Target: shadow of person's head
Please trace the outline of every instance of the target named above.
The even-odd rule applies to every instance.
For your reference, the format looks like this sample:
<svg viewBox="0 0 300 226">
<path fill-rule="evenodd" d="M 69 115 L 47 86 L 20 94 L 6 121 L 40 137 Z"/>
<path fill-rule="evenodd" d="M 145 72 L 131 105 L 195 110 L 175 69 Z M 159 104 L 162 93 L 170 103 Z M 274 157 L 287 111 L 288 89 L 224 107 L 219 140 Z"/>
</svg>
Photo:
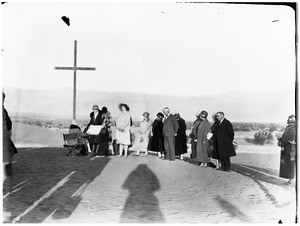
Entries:
<svg viewBox="0 0 300 226">
<path fill-rule="evenodd" d="M 123 189 L 129 190 L 129 195 L 126 201 L 123 212 L 120 219 L 120 223 L 160 223 L 165 222 L 164 217 L 159 207 L 159 200 L 155 197 L 154 192 L 160 189 L 160 185 L 158 179 L 152 170 L 148 168 L 147 164 L 139 164 L 128 176 L 123 185 Z"/>
<path fill-rule="evenodd" d="M 151 169 L 150 170 L 146 164 L 140 164 L 135 170 L 130 173 L 123 185 L 123 188 L 129 190 L 130 193 L 143 193 L 147 194 L 148 193 L 152 193 L 159 189 L 160 187 L 158 179 Z"/>
</svg>

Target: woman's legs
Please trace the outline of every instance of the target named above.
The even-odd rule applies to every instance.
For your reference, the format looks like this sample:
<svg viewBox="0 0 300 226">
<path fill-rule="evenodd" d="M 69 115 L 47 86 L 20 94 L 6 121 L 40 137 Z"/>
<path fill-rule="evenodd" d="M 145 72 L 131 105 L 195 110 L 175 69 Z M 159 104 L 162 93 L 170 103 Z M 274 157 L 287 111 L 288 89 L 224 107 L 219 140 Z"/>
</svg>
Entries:
<svg viewBox="0 0 300 226">
<path fill-rule="evenodd" d="M 157 152 L 157 157 L 160 158 L 161 158 L 162 154 L 159 152 Z"/>
<path fill-rule="evenodd" d="M 123 144 L 119 144 L 119 153 L 118 157 L 122 157 L 123 151 Z"/>
<path fill-rule="evenodd" d="M 218 170 L 220 168 L 219 161 L 220 160 L 216 159 L 216 169 Z"/>
<path fill-rule="evenodd" d="M 128 149 L 128 145 L 124 145 L 124 157 L 125 157 L 129 156 L 127 155 Z"/>
</svg>

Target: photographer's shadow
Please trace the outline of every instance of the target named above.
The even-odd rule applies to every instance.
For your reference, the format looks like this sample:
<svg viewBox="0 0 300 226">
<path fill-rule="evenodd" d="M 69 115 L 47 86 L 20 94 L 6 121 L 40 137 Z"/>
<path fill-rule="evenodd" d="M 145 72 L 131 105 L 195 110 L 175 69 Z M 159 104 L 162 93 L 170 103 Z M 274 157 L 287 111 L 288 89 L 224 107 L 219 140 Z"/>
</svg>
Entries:
<svg viewBox="0 0 300 226">
<path fill-rule="evenodd" d="M 165 222 L 162 212 L 160 211 L 158 199 L 154 196 L 154 192 L 160 189 L 159 181 L 153 172 L 148 168 L 146 164 L 141 164 L 133 171 L 129 175 L 123 185 L 123 189 L 128 189 L 130 193 L 126 201 L 123 212 L 120 219 L 120 223 L 161 223 Z"/>
</svg>

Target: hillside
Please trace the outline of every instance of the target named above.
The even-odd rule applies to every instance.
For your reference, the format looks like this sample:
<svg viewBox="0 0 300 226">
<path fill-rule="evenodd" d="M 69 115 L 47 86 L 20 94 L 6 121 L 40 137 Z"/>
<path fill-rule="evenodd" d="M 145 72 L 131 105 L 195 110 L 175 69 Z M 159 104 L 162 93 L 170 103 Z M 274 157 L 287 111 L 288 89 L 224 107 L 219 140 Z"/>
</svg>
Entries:
<svg viewBox="0 0 300 226">
<path fill-rule="evenodd" d="M 99 104 L 100 107 L 105 106 L 109 109 L 114 117 L 120 114 L 117 107 L 120 102 L 129 104 L 133 118 L 137 120 L 141 120 L 143 111 L 149 111 L 152 119 L 154 118 L 157 112 L 161 110 L 164 106 L 169 106 L 172 112 L 179 112 L 185 120 L 192 121 L 195 117 L 195 113 L 204 109 L 208 111 L 210 116 L 213 112 L 220 111 L 224 111 L 228 119 L 232 121 L 251 122 L 267 122 L 284 123 L 289 115 L 293 113 L 295 108 L 295 96 L 293 90 L 268 93 L 251 93 L 235 92 L 223 94 L 203 96 L 177 96 L 155 95 L 136 93 L 103 92 L 97 91 L 78 91 L 77 96 L 77 118 L 87 118 L 92 108 L 92 104 Z M 44 114 L 54 117 L 72 118 L 72 89 L 70 88 L 47 90 L 27 90 L 11 88 L 4 88 L 7 97 L 5 105 L 10 114 L 17 115 L 27 113 L 39 115 Z"/>
</svg>

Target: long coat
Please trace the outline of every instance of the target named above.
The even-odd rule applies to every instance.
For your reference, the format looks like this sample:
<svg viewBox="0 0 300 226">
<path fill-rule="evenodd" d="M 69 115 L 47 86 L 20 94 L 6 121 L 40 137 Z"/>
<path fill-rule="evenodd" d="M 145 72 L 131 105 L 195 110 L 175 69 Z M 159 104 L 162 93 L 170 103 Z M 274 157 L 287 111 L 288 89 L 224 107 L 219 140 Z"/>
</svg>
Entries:
<svg viewBox="0 0 300 226">
<path fill-rule="evenodd" d="M 187 145 L 186 128 L 187 130 L 186 124 L 184 119 L 180 118 L 177 120 L 179 127 L 177 132 L 177 136 L 175 138 L 175 155 L 180 155 L 186 153 L 187 153 Z"/>
<path fill-rule="evenodd" d="M 2 115 L 3 123 L 3 159 L 7 160 L 11 159 L 14 154 L 18 153 L 17 149 L 12 141 L 10 137 L 11 136 L 12 126 L 12 122 L 8 114 L 7 110 L 3 107 Z"/>
<path fill-rule="evenodd" d="M 165 152 L 164 143 L 163 128 L 163 124 L 162 120 L 156 118 L 152 125 L 152 132 L 153 136 L 150 139 L 149 145 L 148 149 L 155 152 Z"/>
<path fill-rule="evenodd" d="M 234 139 L 234 131 L 231 122 L 224 118 L 222 122 L 220 123 L 219 124 L 216 134 L 216 146 L 219 156 L 220 160 L 222 158 L 229 158 L 236 155 L 234 148 L 232 143 Z"/>
<path fill-rule="evenodd" d="M 3 152 L 2 151 L 3 159 L 3 163 L 7 163 L 5 164 L 11 163 L 13 154 L 13 148 L 11 144 L 10 135 L 10 133 L 8 129 L 7 129 L 5 117 L 2 117 L 3 127 L 2 126 L 3 136 L 3 144 L 2 148 Z"/>
<path fill-rule="evenodd" d="M 169 115 L 166 119 L 165 117 L 163 128 L 163 135 L 167 137 L 175 137 L 176 132 L 177 133 L 179 126 L 176 119 L 174 115 L 170 114 Z"/>
<path fill-rule="evenodd" d="M 191 159 L 195 159 L 196 157 L 196 150 L 197 142 L 195 141 L 198 128 L 199 125 L 201 124 L 202 120 L 198 119 L 196 120 L 195 120 L 193 124 L 193 128 L 189 136 L 191 139 Z"/>
<path fill-rule="evenodd" d="M 219 155 L 218 150 L 216 147 L 216 136 L 219 123 L 217 120 L 211 127 L 211 132 L 213 135 L 211 139 L 211 141 L 210 145 L 212 145 L 213 149 L 213 154 L 212 158 L 215 159 L 219 159 Z"/>
<path fill-rule="evenodd" d="M 210 162 L 210 159 L 207 152 L 209 147 L 209 140 L 207 139 L 207 135 L 210 131 L 210 124 L 208 120 L 206 119 L 202 121 L 202 122 L 199 126 L 197 132 L 197 141 L 196 154 L 196 158 L 197 162 L 206 163 Z"/>
<path fill-rule="evenodd" d="M 291 144 L 291 142 L 296 140 L 296 131 L 295 124 L 292 124 L 287 126 L 283 135 L 279 140 L 283 149 L 281 153 L 280 162 L 280 169 L 279 176 L 283 178 L 291 179 L 295 178 L 295 161 L 291 161 L 291 158 L 295 158 L 296 146 L 295 144 Z"/>
</svg>

